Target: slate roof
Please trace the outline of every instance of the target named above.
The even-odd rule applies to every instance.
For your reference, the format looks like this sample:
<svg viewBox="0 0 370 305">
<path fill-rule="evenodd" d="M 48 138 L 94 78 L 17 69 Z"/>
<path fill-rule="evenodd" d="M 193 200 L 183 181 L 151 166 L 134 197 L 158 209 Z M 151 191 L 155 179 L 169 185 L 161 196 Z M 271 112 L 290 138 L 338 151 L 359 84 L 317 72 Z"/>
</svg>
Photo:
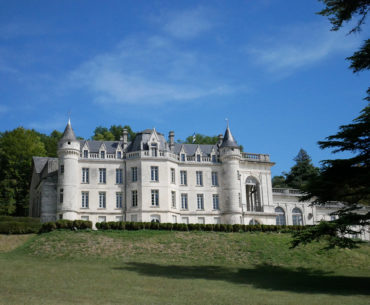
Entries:
<svg viewBox="0 0 370 305">
<path fill-rule="evenodd" d="M 81 140 L 80 143 L 80 150 L 81 152 L 86 142 L 90 152 L 94 153 L 98 153 L 101 146 L 104 142 L 104 146 L 105 144 L 107 154 L 114 154 L 116 151 L 118 146 L 120 146 L 122 150 L 122 141 L 105 141 L 85 140 Z"/>
<path fill-rule="evenodd" d="M 228 125 L 224 135 L 223 140 L 220 147 L 225 147 L 238 148 L 238 146 L 235 140 L 230 131 L 229 127 Z"/>
<path fill-rule="evenodd" d="M 42 157 L 32 157 L 36 173 L 38 174 L 41 173 L 45 166 L 49 160 L 54 161 L 58 160 L 58 158 Z"/>
<path fill-rule="evenodd" d="M 74 132 L 72 128 L 70 120 L 69 120 L 63 134 L 62 139 L 61 137 L 60 141 L 72 141 L 76 140 L 76 137 Z"/>
<path fill-rule="evenodd" d="M 197 144 L 187 144 L 175 143 L 174 149 L 174 153 L 177 154 L 179 154 L 183 146 L 184 148 L 184 150 L 187 155 L 191 156 L 195 155 L 195 153 L 198 147 L 198 145 L 203 155 L 210 155 L 213 148 L 216 152 L 218 148 L 217 145 Z"/>
</svg>

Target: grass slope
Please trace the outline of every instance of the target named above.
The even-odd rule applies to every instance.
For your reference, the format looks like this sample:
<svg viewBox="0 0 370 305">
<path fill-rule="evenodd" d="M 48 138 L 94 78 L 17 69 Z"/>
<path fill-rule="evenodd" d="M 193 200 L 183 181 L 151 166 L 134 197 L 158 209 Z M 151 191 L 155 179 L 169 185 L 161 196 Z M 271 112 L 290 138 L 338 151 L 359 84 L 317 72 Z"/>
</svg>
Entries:
<svg viewBox="0 0 370 305">
<path fill-rule="evenodd" d="M 328 251 L 321 250 L 322 245 L 316 244 L 289 250 L 290 235 L 286 234 L 253 233 L 249 234 L 233 233 L 149 231 L 99 232 L 80 232 L 58 231 L 32 237 L 16 249 L 0 254 L 0 304 L 204 304 L 370 304 L 370 246 L 366 244 L 355 250 L 339 249 Z"/>
</svg>

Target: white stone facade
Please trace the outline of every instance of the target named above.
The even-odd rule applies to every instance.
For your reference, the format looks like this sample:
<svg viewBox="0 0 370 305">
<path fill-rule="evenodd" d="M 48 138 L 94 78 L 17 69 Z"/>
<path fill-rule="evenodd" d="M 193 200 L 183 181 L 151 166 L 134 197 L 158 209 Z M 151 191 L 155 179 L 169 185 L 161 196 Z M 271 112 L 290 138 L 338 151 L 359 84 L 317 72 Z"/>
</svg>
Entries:
<svg viewBox="0 0 370 305">
<path fill-rule="evenodd" d="M 77 141 L 69 122 L 59 144 L 58 159 L 35 157 L 30 196 L 30 216 L 40 217 L 42 221 L 50 221 L 60 219 L 85 219 L 93 222 L 108 221 L 176 222 L 181 223 L 276 224 L 299 225 L 314 224 L 323 219 L 330 220 L 330 213 L 338 207 L 323 210 L 314 206 L 310 206 L 310 202 L 299 202 L 299 194 L 298 190 L 273 189 L 271 183 L 271 167 L 274 165 L 266 154 L 241 153 L 228 127 L 224 137 L 220 136 L 218 145 L 174 144 L 174 134 L 170 131 L 169 142 L 156 129 L 139 132 L 133 142 L 127 142 L 127 132 L 124 131 L 121 141 Z"/>
</svg>

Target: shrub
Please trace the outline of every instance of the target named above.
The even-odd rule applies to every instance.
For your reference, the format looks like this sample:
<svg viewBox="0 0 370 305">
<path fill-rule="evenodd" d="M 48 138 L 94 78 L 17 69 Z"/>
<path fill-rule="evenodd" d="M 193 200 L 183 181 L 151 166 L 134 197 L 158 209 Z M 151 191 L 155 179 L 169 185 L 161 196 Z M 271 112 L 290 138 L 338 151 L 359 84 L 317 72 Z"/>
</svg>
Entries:
<svg viewBox="0 0 370 305">
<path fill-rule="evenodd" d="M 0 221 L 0 233 L 5 234 L 22 234 L 37 233 L 40 229 L 42 224 L 38 223 L 26 222 L 6 221 L 2 221 L 1 223 Z"/>
<path fill-rule="evenodd" d="M 45 222 L 47 223 L 43 223 L 41 227 L 39 232 L 41 233 L 45 233 L 53 231 L 57 229 L 56 223 L 54 222 Z"/>
</svg>

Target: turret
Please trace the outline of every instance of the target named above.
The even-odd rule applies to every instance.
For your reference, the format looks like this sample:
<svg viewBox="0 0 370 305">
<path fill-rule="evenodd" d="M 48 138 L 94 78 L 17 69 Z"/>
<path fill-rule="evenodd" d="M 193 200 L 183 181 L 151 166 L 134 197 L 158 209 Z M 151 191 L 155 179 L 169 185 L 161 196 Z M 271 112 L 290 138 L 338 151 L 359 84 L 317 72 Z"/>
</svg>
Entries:
<svg viewBox="0 0 370 305">
<path fill-rule="evenodd" d="M 239 147 L 232 134 L 229 127 L 228 125 L 219 148 L 220 152 L 220 158 L 222 163 L 223 171 L 223 203 L 222 207 L 225 217 L 224 222 L 232 224 L 240 223 L 240 216 L 242 216 L 242 209 L 241 209 L 239 196 L 241 191 L 240 182 L 238 175 L 239 171 L 239 164 L 241 156 Z"/>
<path fill-rule="evenodd" d="M 69 120 L 62 137 L 58 143 L 58 157 L 59 161 L 58 180 L 57 213 L 58 219 L 68 219 L 73 220 L 77 218 L 78 204 L 78 189 L 79 179 L 78 160 L 80 153 L 80 144 L 76 137 Z"/>
</svg>

